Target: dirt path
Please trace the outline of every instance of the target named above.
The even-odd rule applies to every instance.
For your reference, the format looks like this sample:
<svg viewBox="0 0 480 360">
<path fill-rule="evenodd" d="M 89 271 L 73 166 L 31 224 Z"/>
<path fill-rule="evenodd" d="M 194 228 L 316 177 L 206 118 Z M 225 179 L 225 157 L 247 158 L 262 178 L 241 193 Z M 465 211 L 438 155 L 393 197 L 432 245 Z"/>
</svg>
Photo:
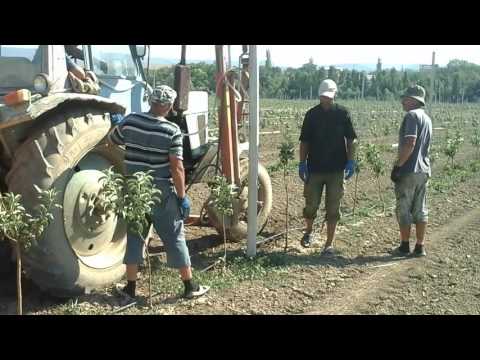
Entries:
<svg viewBox="0 0 480 360">
<path fill-rule="evenodd" d="M 480 208 L 465 213 L 443 226 L 430 235 L 428 244 L 429 256 L 419 259 L 410 259 L 403 261 L 394 261 L 372 267 L 373 272 L 363 277 L 357 278 L 327 298 L 322 299 L 322 303 L 313 305 L 304 314 L 341 314 L 390 313 L 415 313 L 421 311 L 425 313 L 480 313 L 480 290 L 478 280 L 479 265 L 475 262 L 478 258 L 478 247 L 477 242 L 480 237 Z"/>
<path fill-rule="evenodd" d="M 301 231 L 291 231 L 288 253 L 283 252 L 283 238 L 277 247 L 272 243 L 263 244 L 258 250 L 263 265 L 238 269 L 224 278 L 219 270 L 206 277 L 213 282 L 209 295 L 197 301 L 172 301 L 179 290 L 176 276 L 163 270 L 157 273 L 160 295 L 155 298 L 153 310 L 149 310 L 144 303 L 123 313 L 126 314 L 368 314 L 480 314 L 480 247 L 477 242 L 480 237 L 480 180 L 476 175 L 444 192 L 433 193 L 429 200 L 430 225 L 427 231 L 427 258 L 399 260 L 388 254 L 398 241 L 398 227 L 392 211 L 394 204 L 393 195 L 387 202 L 387 212 L 382 215 L 376 203 L 376 190 L 366 174 L 359 189 L 359 199 L 364 211 L 355 222 L 346 222 L 338 227 L 336 244 L 337 256 L 328 259 L 319 255 L 325 239 L 325 230 L 312 249 L 303 249 L 300 245 Z M 122 305 L 108 288 L 100 289 L 92 294 L 82 296 L 66 303 L 59 302 L 41 293 L 26 280 L 24 286 L 24 312 L 30 314 L 110 314 Z M 223 253 L 223 245 L 213 228 L 190 227 L 187 233 L 189 239 L 197 239 L 190 244 L 195 270 L 202 269 Z M 273 176 L 275 204 L 266 232 L 269 236 L 284 231 L 283 179 Z M 303 200 L 298 178 L 292 175 L 289 179 L 289 190 L 291 194 L 290 227 L 302 226 L 301 215 Z M 15 314 L 14 275 L 8 283 L 0 278 L 0 314 Z M 238 260 L 242 244 L 228 244 L 229 254 Z M 347 188 L 344 206 L 347 211 L 352 205 L 352 183 Z M 204 189 L 198 189 L 196 207 L 207 195 Z M 393 194 L 392 185 L 385 179 L 385 194 Z M 146 283 L 144 277 L 139 283 L 143 297 L 146 293 Z M 8 295 L 2 285 L 12 289 Z M 207 250 L 208 245 L 218 245 Z"/>
</svg>

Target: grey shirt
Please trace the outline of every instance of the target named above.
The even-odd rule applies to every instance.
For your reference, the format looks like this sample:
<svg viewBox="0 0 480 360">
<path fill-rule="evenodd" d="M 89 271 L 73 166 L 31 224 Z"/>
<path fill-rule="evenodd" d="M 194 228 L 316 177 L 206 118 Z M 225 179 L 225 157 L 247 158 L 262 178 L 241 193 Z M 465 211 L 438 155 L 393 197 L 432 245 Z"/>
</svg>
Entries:
<svg viewBox="0 0 480 360">
<path fill-rule="evenodd" d="M 409 158 L 401 168 L 401 174 L 416 173 L 425 173 L 431 176 L 430 160 L 428 159 L 431 138 L 432 134 L 432 121 L 423 108 L 419 108 L 407 112 L 400 128 L 399 135 L 399 151 L 404 144 L 406 137 L 416 137 L 416 143 L 413 151 Z"/>
<path fill-rule="evenodd" d="M 112 142 L 118 145 L 125 145 L 126 150 L 125 155 L 125 162 L 128 174 L 132 174 L 139 171 L 145 172 L 149 170 L 153 171 L 152 176 L 157 180 L 171 180 L 169 155 L 175 155 L 178 159 L 183 160 L 183 138 L 179 126 L 161 117 L 154 117 L 150 114 L 146 113 L 132 113 L 125 117 L 123 122 L 115 127 L 109 135 Z"/>
</svg>

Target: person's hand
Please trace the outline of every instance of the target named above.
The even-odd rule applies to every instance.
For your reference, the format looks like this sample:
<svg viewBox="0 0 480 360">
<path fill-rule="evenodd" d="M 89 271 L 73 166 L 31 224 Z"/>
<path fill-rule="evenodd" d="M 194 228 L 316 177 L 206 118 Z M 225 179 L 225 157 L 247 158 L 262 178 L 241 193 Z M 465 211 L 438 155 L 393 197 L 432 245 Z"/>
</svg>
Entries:
<svg viewBox="0 0 480 360">
<path fill-rule="evenodd" d="M 111 122 L 113 125 L 117 125 L 123 122 L 124 116 L 122 114 L 114 113 L 115 114 L 111 114 L 110 119 L 111 117 Z"/>
<path fill-rule="evenodd" d="M 186 196 L 182 198 L 178 198 L 180 213 L 182 220 L 184 220 L 188 219 L 190 213 L 191 203 L 190 199 L 187 194 Z"/>
<path fill-rule="evenodd" d="M 396 183 L 397 182 L 400 180 L 400 167 L 396 165 L 395 164 L 391 172 L 391 178 L 392 182 Z"/>
<path fill-rule="evenodd" d="M 354 174 L 355 172 L 356 162 L 353 160 L 348 160 L 345 167 L 345 179 L 347 180 L 351 178 Z"/>
<path fill-rule="evenodd" d="M 308 173 L 307 162 L 305 161 L 301 161 L 299 164 L 299 176 L 302 180 L 303 182 L 307 182 L 308 180 Z"/>
</svg>

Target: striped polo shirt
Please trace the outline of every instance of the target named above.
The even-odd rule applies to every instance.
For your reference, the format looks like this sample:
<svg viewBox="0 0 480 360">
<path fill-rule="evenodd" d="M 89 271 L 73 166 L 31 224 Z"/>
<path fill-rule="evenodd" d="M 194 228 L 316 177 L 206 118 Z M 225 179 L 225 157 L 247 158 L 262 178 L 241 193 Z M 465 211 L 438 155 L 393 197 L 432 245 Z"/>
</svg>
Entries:
<svg viewBox="0 0 480 360">
<path fill-rule="evenodd" d="M 125 163 L 127 168 L 127 172 L 131 174 L 135 172 L 142 171 L 153 170 L 152 176 L 157 180 L 171 180 L 171 176 L 169 159 L 169 155 L 173 155 L 182 160 L 183 160 L 183 143 L 182 134 L 179 126 L 169 121 L 162 117 L 155 117 L 149 114 L 143 113 L 132 113 L 125 117 L 123 122 L 115 127 L 110 133 L 109 137 L 112 142 L 118 145 L 125 145 Z"/>
</svg>

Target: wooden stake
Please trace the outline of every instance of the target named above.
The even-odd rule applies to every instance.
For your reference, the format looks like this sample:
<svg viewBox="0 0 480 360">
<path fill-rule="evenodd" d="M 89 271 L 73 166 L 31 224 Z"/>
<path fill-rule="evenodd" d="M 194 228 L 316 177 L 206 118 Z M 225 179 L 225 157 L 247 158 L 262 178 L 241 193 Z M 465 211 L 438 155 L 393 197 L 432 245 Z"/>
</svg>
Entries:
<svg viewBox="0 0 480 360">
<path fill-rule="evenodd" d="M 284 251 L 286 252 L 288 248 L 288 239 L 289 225 L 288 221 L 289 205 L 288 188 L 288 184 L 286 180 L 286 166 L 284 166 L 284 180 L 286 195 L 286 233 L 285 246 Z"/>
<path fill-rule="evenodd" d="M 17 267 L 16 271 L 17 293 L 17 312 L 18 316 L 24 314 L 22 310 L 23 306 L 21 277 L 22 273 L 21 251 L 21 250 L 19 241 L 15 240 L 16 258 L 16 263 Z"/>
</svg>

